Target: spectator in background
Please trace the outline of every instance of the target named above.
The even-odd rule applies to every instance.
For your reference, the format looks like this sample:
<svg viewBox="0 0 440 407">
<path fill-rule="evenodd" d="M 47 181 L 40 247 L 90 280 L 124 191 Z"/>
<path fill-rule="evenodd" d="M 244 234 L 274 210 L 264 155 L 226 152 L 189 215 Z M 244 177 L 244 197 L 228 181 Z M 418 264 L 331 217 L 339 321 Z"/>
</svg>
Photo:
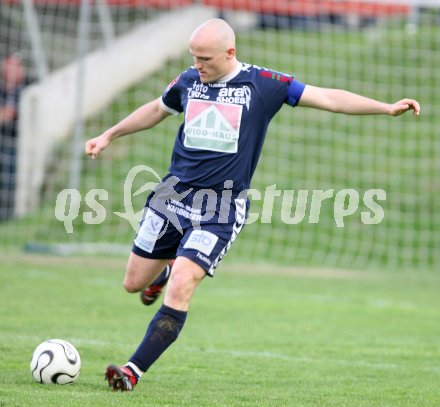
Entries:
<svg viewBox="0 0 440 407">
<path fill-rule="evenodd" d="M 14 206 L 15 181 L 16 163 L 18 111 L 20 94 L 26 84 L 26 77 L 25 68 L 21 56 L 16 53 L 8 55 L 2 59 L 0 69 L 1 78 L 0 87 L 0 220 L 4 220 L 13 216 Z"/>
</svg>

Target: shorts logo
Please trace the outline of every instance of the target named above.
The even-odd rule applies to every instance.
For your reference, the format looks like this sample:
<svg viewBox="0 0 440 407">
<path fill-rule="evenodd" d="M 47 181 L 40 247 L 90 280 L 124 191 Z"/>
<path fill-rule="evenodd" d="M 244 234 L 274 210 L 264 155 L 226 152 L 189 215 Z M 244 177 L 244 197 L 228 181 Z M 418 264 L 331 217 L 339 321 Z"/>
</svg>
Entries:
<svg viewBox="0 0 440 407">
<path fill-rule="evenodd" d="M 203 101 L 199 100 L 189 100 L 186 112 L 184 133 L 185 133 L 184 145 L 191 148 L 229 153 L 236 153 L 238 149 L 238 143 L 243 106 L 238 105 Z"/>
<path fill-rule="evenodd" d="M 164 219 L 159 216 L 149 209 L 148 210 L 141 225 L 137 236 L 134 242 L 136 246 L 145 251 L 149 253 L 152 253 L 161 230 L 164 223 Z"/>
<path fill-rule="evenodd" d="M 195 230 L 191 232 L 191 233 L 187 241 L 182 247 L 190 249 L 194 249 L 208 256 L 210 255 L 215 245 L 218 240 L 217 236 L 210 232 L 201 230 Z"/>
</svg>

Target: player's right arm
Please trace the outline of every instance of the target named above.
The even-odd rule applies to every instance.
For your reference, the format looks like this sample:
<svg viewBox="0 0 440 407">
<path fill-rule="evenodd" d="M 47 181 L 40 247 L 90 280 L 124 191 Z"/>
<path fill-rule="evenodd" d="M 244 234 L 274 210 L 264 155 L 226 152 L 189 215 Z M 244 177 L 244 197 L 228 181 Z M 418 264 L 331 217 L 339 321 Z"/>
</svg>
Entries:
<svg viewBox="0 0 440 407">
<path fill-rule="evenodd" d="M 166 118 L 170 113 L 164 110 L 161 105 L 161 97 L 160 97 L 148 103 L 147 103 L 139 108 L 115 125 L 107 130 L 99 136 L 91 139 L 86 142 L 85 149 L 86 154 L 91 156 L 94 159 L 116 138 L 151 128 Z"/>
</svg>

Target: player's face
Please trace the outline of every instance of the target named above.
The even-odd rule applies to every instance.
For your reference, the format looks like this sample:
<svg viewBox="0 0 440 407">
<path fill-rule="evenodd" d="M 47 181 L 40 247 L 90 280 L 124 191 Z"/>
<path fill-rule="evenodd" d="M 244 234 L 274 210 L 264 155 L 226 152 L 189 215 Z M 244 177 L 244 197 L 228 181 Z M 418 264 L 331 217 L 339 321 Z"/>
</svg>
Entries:
<svg viewBox="0 0 440 407">
<path fill-rule="evenodd" d="M 194 49 L 190 48 L 190 52 L 193 57 L 194 62 L 194 66 L 199 72 L 201 82 L 205 83 L 210 82 L 214 82 L 229 73 L 229 67 L 230 69 L 228 52 L 213 48 L 208 48 Z"/>
</svg>

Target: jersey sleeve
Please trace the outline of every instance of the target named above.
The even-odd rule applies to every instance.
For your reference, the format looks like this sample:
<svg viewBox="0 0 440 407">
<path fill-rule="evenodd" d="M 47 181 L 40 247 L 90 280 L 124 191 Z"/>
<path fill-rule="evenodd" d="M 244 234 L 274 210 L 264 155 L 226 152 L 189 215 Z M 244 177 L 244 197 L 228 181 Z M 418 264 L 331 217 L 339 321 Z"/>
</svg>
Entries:
<svg viewBox="0 0 440 407">
<path fill-rule="evenodd" d="M 296 106 L 301 98 L 305 85 L 295 79 L 293 75 L 289 75 L 279 72 L 264 68 L 260 68 L 260 88 L 262 91 L 263 97 L 265 101 L 267 111 L 272 115 L 273 115 L 281 108 L 283 104 L 288 104 L 292 106 Z"/>
<path fill-rule="evenodd" d="M 295 107 L 298 103 L 300 99 L 305 88 L 305 84 L 293 78 L 292 79 L 292 80 L 289 87 L 287 91 L 287 95 L 285 101 L 285 103 L 291 106 Z"/>
<path fill-rule="evenodd" d="M 181 81 L 181 75 L 179 75 L 170 83 L 164 91 L 162 95 L 161 102 L 161 107 L 166 111 L 174 115 L 178 115 L 179 113 L 183 112 L 183 109 L 181 99 L 181 89 L 180 85 Z"/>
</svg>

